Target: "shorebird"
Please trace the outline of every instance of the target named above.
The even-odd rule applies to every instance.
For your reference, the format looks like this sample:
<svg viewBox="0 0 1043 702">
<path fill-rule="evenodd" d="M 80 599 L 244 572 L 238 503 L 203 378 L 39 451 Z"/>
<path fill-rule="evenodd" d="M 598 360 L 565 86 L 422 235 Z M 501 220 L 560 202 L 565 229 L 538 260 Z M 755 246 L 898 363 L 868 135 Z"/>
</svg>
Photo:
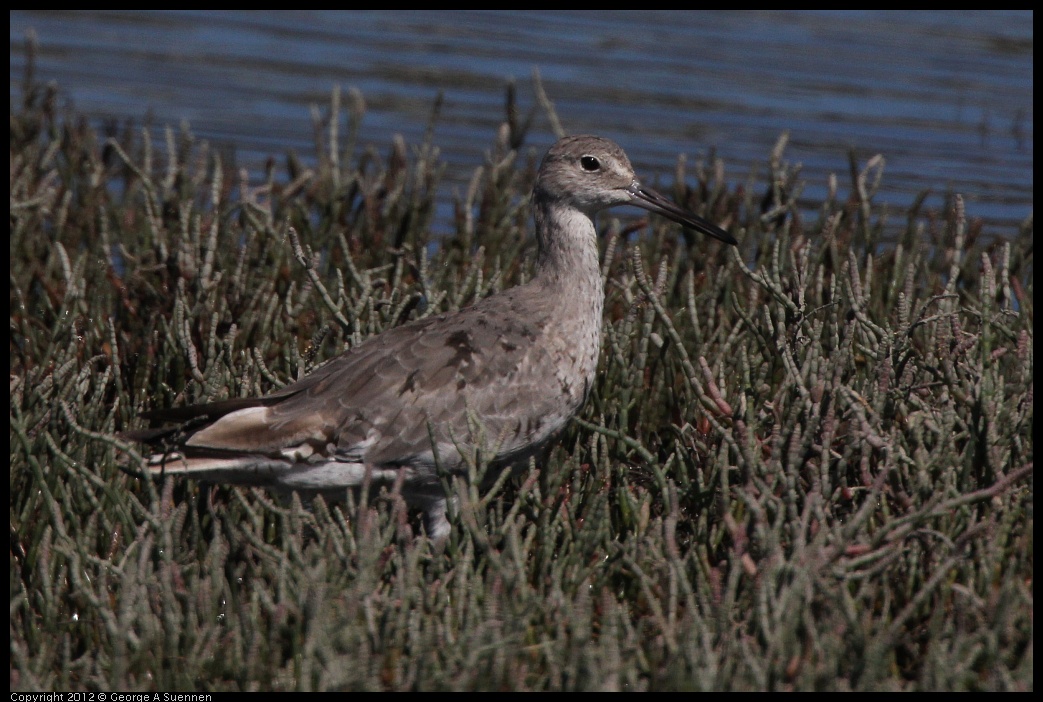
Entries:
<svg viewBox="0 0 1043 702">
<path fill-rule="evenodd" d="M 538 252 L 534 276 L 527 283 L 499 292 L 459 311 L 430 316 L 387 330 L 348 350 L 295 383 L 264 396 L 148 412 L 143 416 L 164 427 L 126 432 L 124 437 L 153 446 L 146 470 L 153 475 L 183 476 L 213 483 L 242 484 L 343 497 L 351 487 L 399 487 L 408 506 L 422 510 L 427 536 L 440 540 L 450 534 L 446 494 L 440 474 L 466 473 L 468 460 L 486 460 L 492 474 L 525 463 L 560 431 L 581 408 L 593 385 L 599 354 L 604 296 L 594 218 L 599 210 L 618 205 L 635 205 L 727 243 L 737 244 L 730 234 L 639 183 L 624 151 L 617 144 L 594 135 L 561 138 L 549 149 L 540 166 L 532 197 Z"/>
</svg>

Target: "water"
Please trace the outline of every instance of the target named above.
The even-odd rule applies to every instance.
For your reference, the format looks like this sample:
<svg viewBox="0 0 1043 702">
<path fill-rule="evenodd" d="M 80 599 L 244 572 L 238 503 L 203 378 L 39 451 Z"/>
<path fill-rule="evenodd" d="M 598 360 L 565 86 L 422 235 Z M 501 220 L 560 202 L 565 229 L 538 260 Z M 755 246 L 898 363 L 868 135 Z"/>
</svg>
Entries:
<svg viewBox="0 0 1043 702">
<path fill-rule="evenodd" d="M 926 206 L 940 210 L 948 190 L 964 194 L 969 216 L 984 219 L 988 235 L 1010 236 L 1033 211 L 1032 13 L 1024 11 L 968 12 L 675 12 L 381 11 L 371 12 L 33 11 L 11 10 L 11 95 L 16 98 L 24 71 L 24 34 L 31 26 L 39 37 L 38 77 L 55 81 L 78 109 L 98 119 L 151 117 L 159 125 L 188 121 L 198 137 L 235 146 L 240 164 L 258 170 L 266 158 L 292 149 L 307 157 L 313 153 L 310 105 L 328 106 L 333 85 L 359 88 L 368 106 L 359 141 L 386 150 L 394 134 L 418 144 L 440 91 L 445 99 L 433 139 L 448 163 L 443 203 L 465 187 L 504 118 L 505 85 L 515 78 L 523 110 L 535 103 L 530 77 L 537 68 L 567 132 L 598 133 L 621 143 L 645 179 L 670 181 L 680 152 L 692 163 L 713 153 L 725 159 L 729 185 L 745 184 L 753 171 L 764 175 L 766 156 L 784 129 L 792 135 L 785 159 L 801 164 L 807 202 L 824 197 L 829 173 L 837 173 L 843 196 L 850 192 L 847 151 L 854 148 L 861 163 L 878 152 L 887 159 L 879 200 L 888 203 L 896 227 L 918 192 L 930 190 Z M 538 155 L 554 140 L 546 117 L 540 113 L 525 146 Z"/>
</svg>

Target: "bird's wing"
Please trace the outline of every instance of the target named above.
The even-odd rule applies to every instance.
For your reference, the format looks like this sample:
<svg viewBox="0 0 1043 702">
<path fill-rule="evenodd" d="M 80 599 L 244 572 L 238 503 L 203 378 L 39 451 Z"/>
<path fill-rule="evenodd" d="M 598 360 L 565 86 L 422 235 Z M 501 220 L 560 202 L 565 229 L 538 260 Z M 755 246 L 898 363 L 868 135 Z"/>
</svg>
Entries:
<svg viewBox="0 0 1043 702">
<path fill-rule="evenodd" d="M 417 454 L 430 454 L 433 434 L 436 443 L 467 441 L 475 426 L 468 419 L 480 418 L 489 441 L 507 439 L 509 451 L 512 431 L 522 442 L 542 414 L 534 384 L 552 363 L 546 350 L 536 341 L 546 332 L 545 315 L 517 309 L 526 299 L 519 287 L 464 310 L 418 320 L 383 332 L 341 355 L 300 380 L 269 395 L 150 413 L 153 420 L 181 422 L 198 418 L 202 426 L 187 430 L 184 449 L 278 455 L 303 445 L 326 454 L 329 450 L 370 463 L 404 463 Z M 148 440 L 142 434 L 164 430 L 146 430 L 127 437 Z M 519 406 L 531 406 L 532 420 Z"/>
</svg>

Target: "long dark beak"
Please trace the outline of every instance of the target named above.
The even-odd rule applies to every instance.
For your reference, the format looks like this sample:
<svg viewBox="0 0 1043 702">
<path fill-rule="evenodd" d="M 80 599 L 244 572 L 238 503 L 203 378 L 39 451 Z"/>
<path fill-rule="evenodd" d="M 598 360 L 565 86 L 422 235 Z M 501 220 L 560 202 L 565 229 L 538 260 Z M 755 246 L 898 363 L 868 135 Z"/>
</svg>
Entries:
<svg viewBox="0 0 1043 702">
<path fill-rule="evenodd" d="M 703 218 L 685 210 L 654 190 L 642 186 L 636 179 L 627 189 L 634 197 L 630 204 L 661 215 L 683 226 L 705 234 L 732 245 L 737 245 L 737 241 L 726 231 Z"/>
</svg>

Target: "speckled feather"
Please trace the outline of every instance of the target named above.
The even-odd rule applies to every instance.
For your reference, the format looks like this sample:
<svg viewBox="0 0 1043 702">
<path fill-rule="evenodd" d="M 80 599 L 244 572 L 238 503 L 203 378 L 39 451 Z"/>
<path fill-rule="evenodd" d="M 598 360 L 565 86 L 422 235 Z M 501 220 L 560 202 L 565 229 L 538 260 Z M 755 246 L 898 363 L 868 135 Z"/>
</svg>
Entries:
<svg viewBox="0 0 1043 702">
<path fill-rule="evenodd" d="M 526 284 L 495 294 L 465 309 L 418 320 L 384 332 L 347 351 L 299 381 L 266 396 L 147 413 L 152 422 L 192 422 L 181 427 L 126 432 L 125 437 L 159 446 L 176 438 L 174 449 L 151 455 L 147 468 L 154 474 L 186 475 L 195 479 L 335 494 L 368 481 L 372 486 L 400 484 L 406 502 L 425 511 L 427 534 L 438 539 L 449 533 L 445 500 L 437 470 L 463 471 L 466 454 L 475 453 L 504 468 L 525 461 L 560 431 L 581 407 L 594 382 L 599 351 L 604 297 L 594 222 L 595 212 L 614 205 L 635 204 L 729 243 L 736 242 L 725 232 L 640 185 L 624 152 L 612 142 L 592 135 L 559 139 L 544 158 L 534 187 L 533 206 L 539 252 L 534 277 Z"/>
</svg>

